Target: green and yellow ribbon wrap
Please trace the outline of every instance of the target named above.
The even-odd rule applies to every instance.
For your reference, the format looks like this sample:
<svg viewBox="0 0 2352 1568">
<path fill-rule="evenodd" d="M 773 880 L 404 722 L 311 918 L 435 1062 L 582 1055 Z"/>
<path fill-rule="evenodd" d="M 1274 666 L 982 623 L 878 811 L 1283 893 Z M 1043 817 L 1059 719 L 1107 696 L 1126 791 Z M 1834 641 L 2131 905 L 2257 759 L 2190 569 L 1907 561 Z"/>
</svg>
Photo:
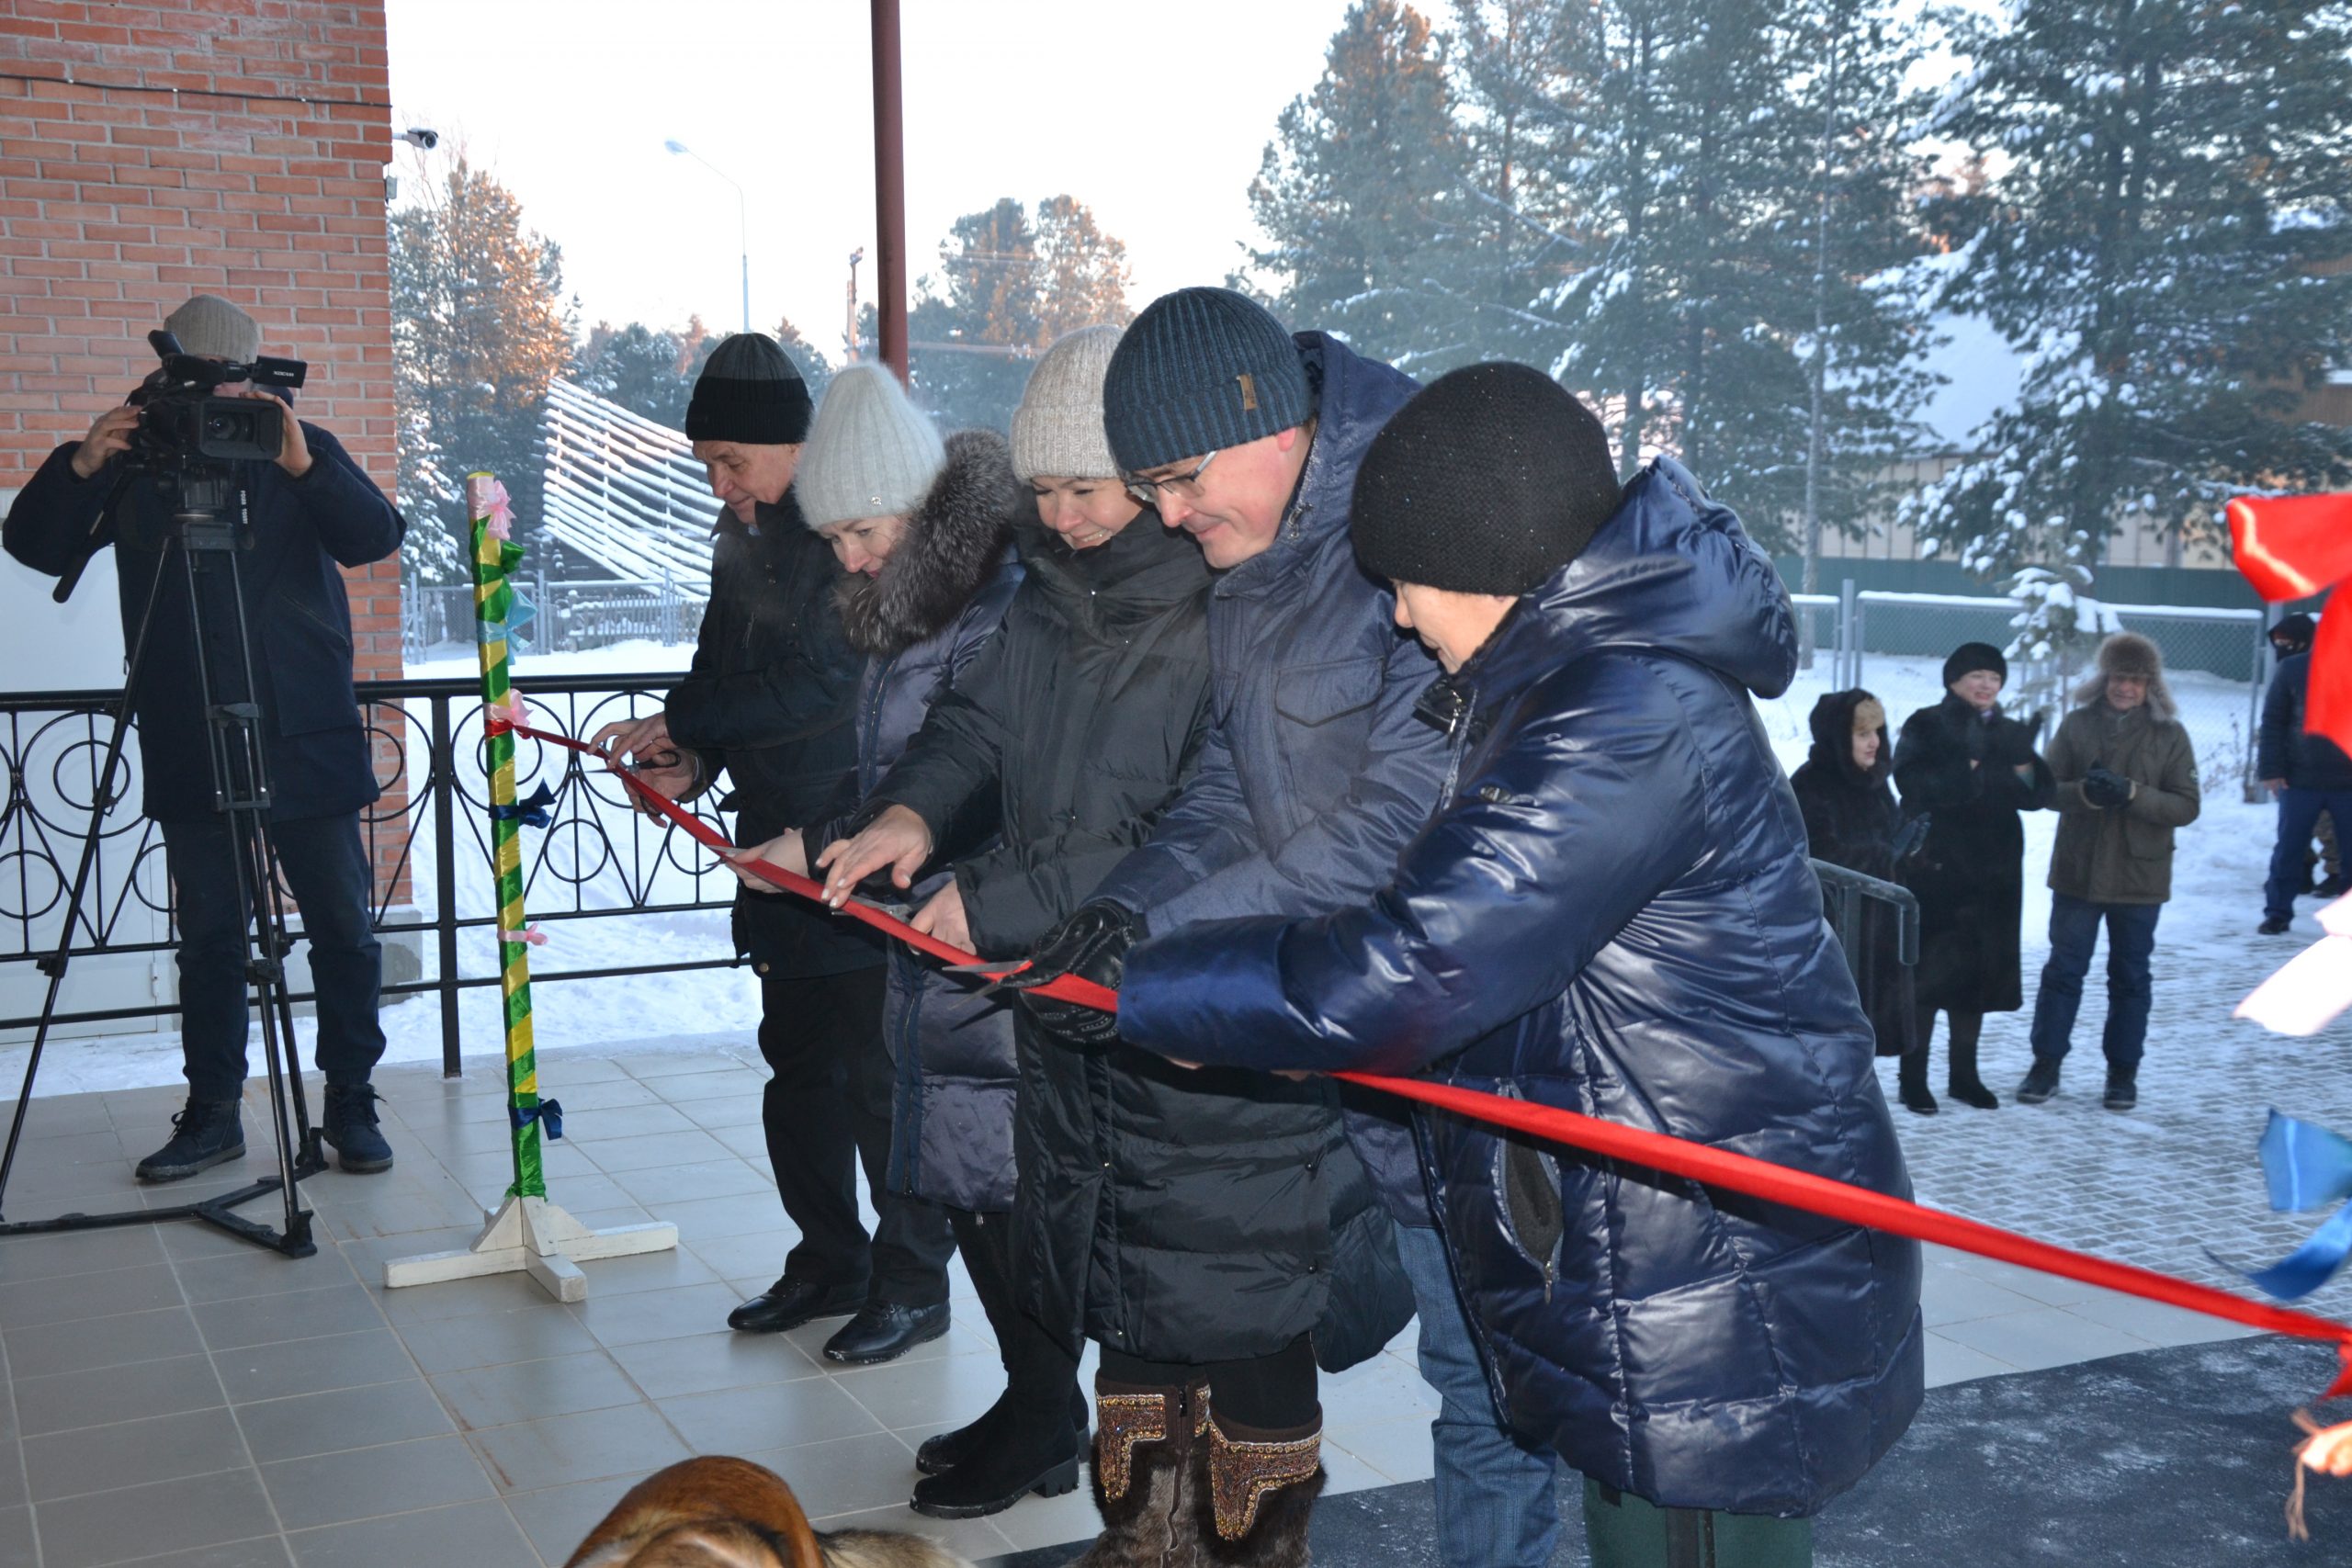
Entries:
<svg viewBox="0 0 2352 1568">
<path fill-rule="evenodd" d="M 514 1178 L 508 1193 L 519 1197 L 546 1197 L 529 981 L 520 834 L 523 824 L 515 811 L 514 739 L 503 716 L 514 713 L 507 626 L 516 602 L 510 578 L 525 551 L 507 537 L 510 515 L 503 488 L 488 473 L 473 473 L 467 481 L 478 647 L 488 756 L 491 844 L 497 895 L 497 915 Z"/>
</svg>

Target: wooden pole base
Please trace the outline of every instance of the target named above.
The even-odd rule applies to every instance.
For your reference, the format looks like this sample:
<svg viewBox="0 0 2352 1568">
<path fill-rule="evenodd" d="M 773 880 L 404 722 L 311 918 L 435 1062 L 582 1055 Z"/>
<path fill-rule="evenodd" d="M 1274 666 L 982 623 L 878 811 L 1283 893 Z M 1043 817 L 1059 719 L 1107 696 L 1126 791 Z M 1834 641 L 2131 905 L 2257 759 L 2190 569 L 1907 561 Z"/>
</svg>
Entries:
<svg viewBox="0 0 2352 1568">
<path fill-rule="evenodd" d="M 526 1272 L 557 1300 L 571 1303 L 587 1299 L 587 1281 L 577 1262 L 673 1249 L 677 1244 L 677 1227 L 667 1222 L 590 1229 L 545 1198 L 509 1196 L 498 1210 L 488 1212 L 485 1228 L 469 1248 L 417 1255 L 388 1261 L 385 1267 L 386 1288 L 398 1288 L 518 1271 Z"/>
</svg>

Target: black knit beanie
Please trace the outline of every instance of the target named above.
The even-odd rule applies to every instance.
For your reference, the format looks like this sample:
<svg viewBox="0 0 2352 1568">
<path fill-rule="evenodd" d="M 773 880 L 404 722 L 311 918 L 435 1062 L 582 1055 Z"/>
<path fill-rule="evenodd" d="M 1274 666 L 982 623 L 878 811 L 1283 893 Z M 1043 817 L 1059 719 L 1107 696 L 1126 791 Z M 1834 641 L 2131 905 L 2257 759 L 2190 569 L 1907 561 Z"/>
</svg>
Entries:
<svg viewBox="0 0 2352 1568">
<path fill-rule="evenodd" d="M 1352 491 L 1351 536 L 1360 562 L 1374 577 L 1458 592 L 1516 596 L 1530 592 L 1575 558 L 1620 505 L 1622 491 L 1605 432 L 1594 414 L 1550 377 L 1524 364 L 1487 362 L 1452 371 L 1419 392 L 1393 415 L 1368 447 Z"/>
<path fill-rule="evenodd" d="M 729 335 L 711 355 L 695 385 L 685 418 L 685 433 L 691 441 L 726 441 L 750 445 L 795 445 L 806 440 L 813 406 L 803 378 L 776 343 L 763 333 L 741 333 Z"/>
<path fill-rule="evenodd" d="M 1314 401 L 1295 342 L 1265 309 L 1234 290 L 1194 286 L 1156 299 L 1126 329 L 1110 362 L 1103 390 L 1103 423 L 1113 455 L 1125 471 L 1133 473 L 1245 444 L 1305 423 L 1314 412 Z"/>
<path fill-rule="evenodd" d="M 1977 671 L 1989 671 L 1999 676 L 2006 685 L 2009 670 L 2005 657 L 1999 649 L 1987 643 L 1973 641 L 1959 646 L 1948 658 L 1943 666 L 1943 683 L 1948 688 L 1963 676 Z"/>
</svg>

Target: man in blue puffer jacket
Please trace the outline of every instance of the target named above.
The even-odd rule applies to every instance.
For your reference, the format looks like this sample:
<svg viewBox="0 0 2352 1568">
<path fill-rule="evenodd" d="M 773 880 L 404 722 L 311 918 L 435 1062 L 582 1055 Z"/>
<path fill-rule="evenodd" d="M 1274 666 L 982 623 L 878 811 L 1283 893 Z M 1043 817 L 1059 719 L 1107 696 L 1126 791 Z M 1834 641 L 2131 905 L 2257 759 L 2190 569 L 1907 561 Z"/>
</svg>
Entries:
<svg viewBox="0 0 2352 1568">
<path fill-rule="evenodd" d="M 1402 847 L 1439 804 L 1447 760 L 1445 739 L 1413 716 L 1435 672 L 1425 652 L 1396 631 L 1391 592 L 1360 569 L 1347 537 L 1356 471 L 1380 426 L 1419 389 L 1412 379 L 1320 333 L 1287 333 L 1264 309 L 1231 290 L 1194 287 L 1156 299 L 1125 332 L 1106 376 L 1103 421 L 1114 456 L 1167 523 L 1191 533 L 1217 578 L 1208 605 L 1212 723 L 1196 775 L 1140 849 L 1038 951 L 1029 980 L 1074 970 L 1115 984 L 1118 956 L 1137 934 L 1241 915 L 1314 916 L 1359 902 L 1385 881 Z M 1419 1370 L 1442 1400 L 1434 1429 L 1436 1503 L 1443 1568 L 1538 1568 L 1555 1555 L 1558 1465 L 1548 1451 L 1518 1443 L 1501 1424 L 1456 1296 L 1405 1120 L 1391 1108 L 1349 1104 L 1346 1132 L 1396 1222 L 1396 1243 L 1419 1313 Z M 1369 1319 L 1372 1292 L 1349 1285 L 1344 1257 L 1335 1262 L 1334 1306 Z M 1041 1003 L 1041 1022 L 1111 1032 L 1104 1016 Z M 1323 1358 L 1369 1325 L 1326 1320 L 1315 1337 Z M 1223 1438 L 1248 1425 L 1241 1399 L 1227 1397 Z"/>
<path fill-rule="evenodd" d="M 1797 808 L 1747 695 L 1784 691 L 1795 669 L 1793 615 L 1770 560 L 1678 464 L 1661 457 L 1620 493 L 1599 422 L 1540 371 L 1492 363 L 1452 373 L 1414 400 L 1375 440 L 1356 483 L 1352 531 L 1365 570 L 1397 582 L 1398 612 L 1449 671 L 1423 708 L 1451 733 L 1453 761 L 1445 803 L 1366 905 L 1318 918 L 1202 922 L 1139 945 L 1125 959 L 1119 1021 L 1124 1039 L 1191 1063 L 1416 1074 L 1721 1146 L 1882 1192 L 1908 1196 L 1908 1179 L 1872 1068 L 1872 1037 L 1822 912 Z M 1664 1563 L 1669 1541 L 1703 1533 L 1727 1565 L 1809 1562 L 1809 1516 L 1860 1477 L 1905 1427 L 1922 1395 L 1917 1245 L 1498 1133 L 1461 1117 L 1426 1117 L 1419 1127 L 1427 1171 L 1459 1283 L 1513 1426 L 1549 1442 L 1587 1476 L 1585 1510 L 1596 1564 Z"/>
</svg>

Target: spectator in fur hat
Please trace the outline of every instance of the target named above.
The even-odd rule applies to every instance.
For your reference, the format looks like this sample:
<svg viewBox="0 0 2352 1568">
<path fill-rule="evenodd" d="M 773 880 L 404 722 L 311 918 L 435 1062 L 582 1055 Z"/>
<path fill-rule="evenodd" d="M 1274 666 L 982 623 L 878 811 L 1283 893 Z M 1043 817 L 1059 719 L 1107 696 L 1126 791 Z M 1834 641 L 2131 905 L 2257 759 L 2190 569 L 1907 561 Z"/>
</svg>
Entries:
<svg viewBox="0 0 2352 1568">
<path fill-rule="evenodd" d="M 2127 632 L 2109 637 L 2099 648 L 2095 672 L 2082 684 L 2046 755 L 2056 782 L 2055 805 L 2061 818 L 2048 878 L 2052 894 L 2049 955 L 2042 972 L 2030 1032 L 2033 1063 L 2017 1093 L 2021 1104 L 2041 1103 L 2055 1092 L 2101 923 L 2109 941 L 2109 1007 L 2103 1043 L 2107 1065 L 2104 1106 L 2118 1111 L 2132 1109 L 2152 993 L 2151 959 L 2158 917 L 2169 896 L 2175 830 L 2197 818 L 2201 802 L 2196 758 L 2163 676 L 2161 652 L 2149 638 Z"/>
</svg>

